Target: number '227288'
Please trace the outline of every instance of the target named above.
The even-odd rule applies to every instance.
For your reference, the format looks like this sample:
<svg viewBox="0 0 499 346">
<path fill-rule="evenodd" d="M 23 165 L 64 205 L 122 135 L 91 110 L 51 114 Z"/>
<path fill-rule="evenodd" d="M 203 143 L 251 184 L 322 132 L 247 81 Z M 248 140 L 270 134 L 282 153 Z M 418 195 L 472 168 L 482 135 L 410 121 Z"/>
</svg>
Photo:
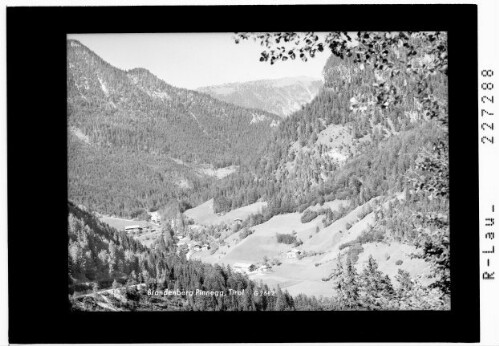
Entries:
<svg viewBox="0 0 499 346">
<path fill-rule="evenodd" d="M 484 144 L 488 143 L 493 144 L 494 140 L 493 132 L 490 134 L 487 132 L 494 131 L 494 123 L 485 117 L 484 120 L 481 124 L 481 130 L 487 133 L 481 137 L 481 142 Z M 481 117 L 493 116 L 494 114 L 490 109 L 493 105 L 494 101 L 494 95 L 482 95 L 481 100 L 482 106 L 480 112 Z M 488 69 L 490 70 L 481 70 L 481 77 L 483 77 L 483 81 L 480 86 L 481 86 L 481 91 L 493 91 L 494 85 L 489 78 L 493 77 L 495 71 Z M 488 111 L 487 107 L 490 107 Z"/>
</svg>

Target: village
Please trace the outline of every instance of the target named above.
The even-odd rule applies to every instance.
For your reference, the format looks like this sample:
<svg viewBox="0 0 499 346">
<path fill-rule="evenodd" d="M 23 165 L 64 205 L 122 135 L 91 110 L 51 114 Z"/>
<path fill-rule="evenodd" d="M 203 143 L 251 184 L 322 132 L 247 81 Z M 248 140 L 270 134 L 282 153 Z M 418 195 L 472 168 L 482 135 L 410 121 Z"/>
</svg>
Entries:
<svg viewBox="0 0 499 346">
<path fill-rule="evenodd" d="M 244 220 L 241 217 L 227 218 L 224 213 L 219 213 L 215 215 L 224 222 L 216 225 L 197 224 L 187 216 L 183 215 L 162 221 L 160 213 L 157 211 L 147 213 L 151 216 L 149 222 L 139 221 L 121 227 L 121 230 L 130 234 L 147 246 L 152 244 L 147 235 L 160 235 L 163 227 L 163 223 L 167 222 L 175 234 L 177 254 L 184 253 L 186 259 L 203 260 L 217 252 L 223 246 L 235 246 L 242 240 L 240 231 Z M 245 274 L 250 276 L 267 274 L 273 271 L 273 267 L 281 265 L 282 260 L 299 260 L 306 255 L 304 251 L 296 248 L 292 248 L 281 252 L 271 260 L 265 256 L 259 261 L 240 261 L 230 264 L 233 271 L 238 273 Z M 216 236 L 205 236 L 214 232 Z M 239 233 L 238 237 L 231 236 Z M 136 220 L 129 220 L 130 223 Z M 248 234 L 253 233 L 248 230 Z"/>
<path fill-rule="evenodd" d="M 333 253 L 325 251 L 323 238 L 330 236 L 339 247 L 339 238 L 352 239 L 368 226 L 365 221 L 359 222 L 364 216 L 358 216 L 364 210 L 360 207 L 343 220 L 337 232 L 325 233 L 320 230 L 324 227 L 321 215 L 311 222 L 304 224 L 301 220 L 302 214 L 295 213 L 278 216 L 262 224 L 251 226 L 251 216 L 260 212 L 265 203 L 260 202 L 225 213 L 215 213 L 212 200 L 184 212 L 177 211 L 165 213 L 149 212 L 148 221 L 108 218 L 104 220 L 119 230 L 130 234 L 145 246 L 152 247 L 168 228 L 173 232 L 173 239 L 177 253 L 189 260 L 199 261 L 209 264 L 217 264 L 230 267 L 233 272 L 248 276 L 256 281 L 261 280 L 273 288 L 279 286 L 297 294 L 305 292 L 320 296 L 330 293 L 330 278 L 339 249 Z M 278 242 L 278 234 L 296 237 L 293 243 Z M 336 210 L 346 203 L 339 200 L 326 203 L 328 207 Z M 353 223 L 357 222 L 357 226 L 347 230 L 347 221 Z M 401 252 L 405 262 L 410 261 Z M 356 234 L 349 235 L 355 228 Z M 309 246 L 304 246 L 302 242 L 307 242 Z"/>
</svg>

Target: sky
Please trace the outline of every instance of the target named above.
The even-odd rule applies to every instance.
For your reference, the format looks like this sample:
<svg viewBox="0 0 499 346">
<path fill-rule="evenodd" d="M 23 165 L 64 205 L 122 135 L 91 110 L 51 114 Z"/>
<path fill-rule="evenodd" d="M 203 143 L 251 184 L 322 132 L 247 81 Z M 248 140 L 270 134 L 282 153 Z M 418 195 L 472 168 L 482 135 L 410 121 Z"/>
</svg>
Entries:
<svg viewBox="0 0 499 346">
<path fill-rule="evenodd" d="M 255 80 L 305 76 L 322 79 L 322 70 L 329 55 L 324 52 L 306 62 L 299 60 L 280 61 L 271 66 L 269 62 L 259 62 L 260 53 L 263 49 L 258 42 L 248 39 L 236 45 L 233 39 L 233 33 L 163 33 L 161 34 L 70 34 L 68 38 L 76 39 L 89 48 L 110 64 L 124 70 L 140 67 L 145 68 L 169 84 L 178 87 L 193 89 L 204 86 L 215 85 L 233 82 L 241 82 Z"/>
</svg>

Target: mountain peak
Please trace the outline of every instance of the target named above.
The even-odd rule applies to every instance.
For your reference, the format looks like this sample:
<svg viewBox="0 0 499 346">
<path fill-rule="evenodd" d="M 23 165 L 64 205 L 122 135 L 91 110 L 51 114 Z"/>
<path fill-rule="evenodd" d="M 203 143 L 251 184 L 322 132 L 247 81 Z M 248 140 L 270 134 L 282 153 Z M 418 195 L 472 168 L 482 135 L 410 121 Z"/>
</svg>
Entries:
<svg viewBox="0 0 499 346">
<path fill-rule="evenodd" d="M 80 41 L 73 39 L 68 39 L 67 42 L 69 46 L 74 47 L 81 47 L 83 46 Z"/>
<path fill-rule="evenodd" d="M 135 68 L 131 69 L 127 71 L 126 70 L 127 74 L 137 75 L 141 75 L 145 74 L 149 75 L 153 75 L 148 69 L 140 67 Z"/>
</svg>

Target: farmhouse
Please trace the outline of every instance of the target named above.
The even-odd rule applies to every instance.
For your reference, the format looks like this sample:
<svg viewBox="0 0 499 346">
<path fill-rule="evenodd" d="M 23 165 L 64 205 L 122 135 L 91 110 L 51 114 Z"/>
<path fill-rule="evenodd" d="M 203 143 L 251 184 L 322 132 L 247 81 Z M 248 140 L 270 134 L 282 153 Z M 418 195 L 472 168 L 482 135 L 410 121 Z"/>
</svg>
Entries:
<svg viewBox="0 0 499 346">
<path fill-rule="evenodd" d="M 188 243 L 188 249 L 191 251 L 200 251 L 201 249 L 201 244 L 199 242 L 195 241 L 195 242 Z"/>
<path fill-rule="evenodd" d="M 201 243 L 197 241 L 193 241 L 193 242 L 188 243 L 188 248 L 191 249 L 196 248 L 194 247 L 201 248 Z"/>
<path fill-rule="evenodd" d="M 267 272 L 271 269 L 270 266 L 269 266 L 265 264 L 264 264 L 258 268 L 257 269 L 258 272 L 263 273 Z"/>
<path fill-rule="evenodd" d="M 188 226 L 191 230 L 196 231 L 198 232 L 203 231 L 204 227 L 200 225 L 190 225 Z"/>
<path fill-rule="evenodd" d="M 286 253 L 286 257 L 289 258 L 296 258 L 301 254 L 301 250 L 296 249 L 292 249 Z"/>
<path fill-rule="evenodd" d="M 142 226 L 138 225 L 130 225 L 132 226 L 127 226 L 125 227 L 125 231 L 130 232 L 135 232 L 140 231 L 144 228 Z"/>
<path fill-rule="evenodd" d="M 160 213 L 155 212 L 150 214 L 151 216 L 151 221 L 154 223 L 159 224 L 161 220 L 161 218 L 159 214 Z"/>
<path fill-rule="evenodd" d="M 249 273 L 250 271 L 251 263 L 234 263 L 233 268 L 234 272 L 243 273 Z"/>
</svg>

